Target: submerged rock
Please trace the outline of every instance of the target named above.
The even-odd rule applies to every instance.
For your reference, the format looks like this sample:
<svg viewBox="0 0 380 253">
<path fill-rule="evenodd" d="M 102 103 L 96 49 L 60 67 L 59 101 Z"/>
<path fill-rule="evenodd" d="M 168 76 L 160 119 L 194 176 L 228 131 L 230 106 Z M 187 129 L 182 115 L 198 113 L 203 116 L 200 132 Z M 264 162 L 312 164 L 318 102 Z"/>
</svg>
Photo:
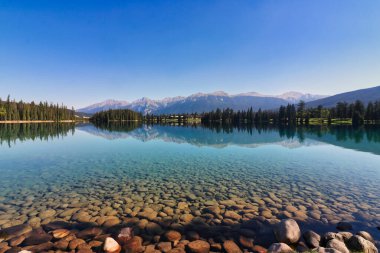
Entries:
<svg viewBox="0 0 380 253">
<path fill-rule="evenodd" d="M 179 242 L 180 241 L 182 236 L 181 237 L 181 233 L 178 233 L 180 232 L 173 230 L 171 230 L 165 233 L 165 239 L 170 242 L 174 242 L 175 244 Z"/>
<path fill-rule="evenodd" d="M 121 229 L 121 230 L 119 234 L 118 233 L 118 238 L 119 242 L 123 245 L 127 243 L 129 240 L 133 238 L 133 228 L 129 227 L 128 227 Z"/>
<path fill-rule="evenodd" d="M 228 240 L 224 242 L 223 245 L 224 248 L 227 253 L 242 253 L 241 249 L 239 247 L 235 242 L 231 240 Z"/>
<path fill-rule="evenodd" d="M 339 222 L 336 227 L 339 230 L 344 231 L 348 231 L 353 229 L 351 224 L 347 222 Z"/>
<path fill-rule="evenodd" d="M 143 248 L 142 246 L 143 240 L 142 238 L 138 236 L 134 236 L 132 239 L 128 240 L 126 244 L 124 246 L 126 250 L 126 253 L 138 253 L 143 252 Z"/>
<path fill-rule="evenodd" d="M 210 244 L 207 242 L 200 240 L 195 240 L 197 241 L 193 241 L 188 244 L 187 245 L 188 248 L 190 252 L 195 253 L 208 253 L 210 250 Z"/>
<path fill-rule="evenodd" d="M 54 238 L 59 239 L 63 238 L 70 234 L 70 231 L 66 229 L 58 229 L 53 231 L 52 230 L 52 234 Z"/>
<path fill-rule="evenodd" d="M 301 236 L 301 232 L 299 227 L 296 221 L 292 219 L 285 219 L 287 220 L 283 220 L 274 227 L 274 233 L 278 241 L 281 242 L 290 244 L 298 242 Z"/>
<path fill-rule="evenodd" d="M 53 237 L 53 236 L 47 233 L 41 228 L 36 228 L 38 229 L 34 229 L 28 237 L 23 241 L 23 245 L 27 246 L 32 245 L 37 245 L 45 243 L 50 241 Z"/>
<path fill-rule="evenodd" d="M 32 231 L 32 227 L 30 225 L 26 224 L 21 224 L 23 225 L 18 225 L 10 227 L 0 230 L 0 239 L 6 240 L 26 234 Z"/>
</svg>

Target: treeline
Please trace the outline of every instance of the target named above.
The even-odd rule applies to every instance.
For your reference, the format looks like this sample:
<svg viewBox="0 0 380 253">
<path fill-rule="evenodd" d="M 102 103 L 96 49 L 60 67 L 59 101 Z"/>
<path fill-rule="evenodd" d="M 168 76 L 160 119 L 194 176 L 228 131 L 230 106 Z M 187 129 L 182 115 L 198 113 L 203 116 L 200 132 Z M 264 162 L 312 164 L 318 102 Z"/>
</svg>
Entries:
<svg viewBox="0 0 380 253">
<path fill-rule="evenodd" d="M 290 103 L 286 106 L 282 106 L 277 110 L 262 110 L 254 111 L 252 107 L 247 110 L 237 111 L 228 108 L 223 110 L 219 109 L 201 115 L 202 123 L 218 122 L 238 124 L 242 123 L 255 124 L 263 124 L 270 123 L 275 124 L 298 125 L 320 124 L 345 123 L 350 123 L 355 126 L 359 125 L 380 123 L 380 101 L 368 103 L 366 107 L 360 100 L 350 104 L 342 102 L 338 103 L 334 108 L 323 108 L 321 105 L 316 108 L 307 108 L 304 101 L 302 101 L 296 105 Z"/>
<path fill-rule="evenodd" d="M 144 121 L 145 121 L 149 123 L 156 123 L 160 124 L 171 123 L 175 122 L 176 123 L 188 123 L 201 122 L 202 114 L 192 113 L 187 113 L 185 114 L 164 114 L 158 115 L 148 114 L 143 117 Z"/>
<path fill-rule="evenodd" d="M 75 130 L 75 123 L 65 124 L 54 124 L 44 123 L 42 124 L 0 124 L 0 145 L 6 144 L 9 146 L 17 141 L 36 140 L 46 140 L 63 137 L 69 134 L 74 134 Z"/>
<path fill-rule="evenodd" d="M 142 119 L 142 114 L 128 109 L 117 109 L 115 110 L 111 109 L 111 110 L 99 112 L 94 114 L 90 119 L 91 122 L 98 124 L 102 124 L 113 121 L 141 121 Z"/>
<path fill-rule="evenodd" d="M 6 101 L 2 101 L 0 97 L 0 121 L 54 121 L 71 120 L 75 120 L 75 112 L 74 108 L 70 109 L 63 105 L 54 104 L 46 102 L 34 103 L 35 102 L 27 103 L 22 101 L 16 102 L 15 100 L 11 100 L 9 95 Z"/>
</svg>

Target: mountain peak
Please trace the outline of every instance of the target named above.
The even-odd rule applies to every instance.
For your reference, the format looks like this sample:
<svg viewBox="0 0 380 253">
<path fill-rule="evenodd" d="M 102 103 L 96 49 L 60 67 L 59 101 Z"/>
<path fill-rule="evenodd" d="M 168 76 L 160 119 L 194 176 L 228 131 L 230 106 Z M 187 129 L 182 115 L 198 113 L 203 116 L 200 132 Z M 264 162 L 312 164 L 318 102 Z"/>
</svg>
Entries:
<svg viewBox="0 0 380 253">
<path fill-rule="evenodd" d="M 169 97 L 159 100 L 153 100 L 147 97 L 143 97 L 132 102 L 121 101 L 110 99 L 78 110 L 79 112 L 94 113 L 99 111 L 118 108 L 122 109 L 126 108 L 146 114 L 147 113 L 154 113 L 158 114 L 169 113 L 186 113 L 210 111 L 219 108 L 231 108 L 235 110 L 242 110 L 251 107 L 265 109 L 273 109 L 289 103 L 297 103 L 301 100 L 307 102 L 324 97 L 325 96 L 307 94 L 291 91 L 277 96 L 269 95 L 265 95 L 255 92 L 242 93 L 234 95 L 230 95 L 222 90 L 209 93 L 196 93 L 186 97 L 179 96 L 173 97 Z"/>
</svg>

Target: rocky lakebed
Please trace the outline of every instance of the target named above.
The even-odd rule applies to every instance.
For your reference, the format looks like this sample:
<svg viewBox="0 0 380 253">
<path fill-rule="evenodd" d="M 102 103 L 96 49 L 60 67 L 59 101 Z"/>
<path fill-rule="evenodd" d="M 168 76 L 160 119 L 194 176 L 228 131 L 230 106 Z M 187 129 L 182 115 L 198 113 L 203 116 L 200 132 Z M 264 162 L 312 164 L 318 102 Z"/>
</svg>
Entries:
<svg viewBox="0 0 380 253">
<path fill-rule="evenodd" d="M 0 205 L 0 224 L 2 228 L 0 232 L 0 253 L 28 252 L 99 252 L 116 253 L 120 252 L 137 253 L 154 253 L 162 252 L 179 253 L 183 252 L 194 253 L 223 252 L 229 253 L 252 252 L 260 253 L 271 252 L 321 252 L 342 253 L 357 252 L 374 253 L 378 252 L 379 241 L 374 238 L 379 235 L 380 231 L 374 230 L 376 234 L 372 234 L 367 231 L 363 231 L 353 222 L 340 221 L 331 226 L 322 226 L 317 222 L 307 222 L 306 207 L 287 205 L 281 215 L 294 218 L 279 219 L 272 215 L 271 209 L 255 204 L 248 203 L 238 198 L 219 201 L 207 201 L 200 210 L 193 207 L 190 195 L 189 202 L 164 201 L 158 204 L 142 202 L 140 206 L 135 206 L 136 200 L 128 198 L 117 198 L 107 202 L 103 208 L 81 202 L 79 198 L 71 204 L 63 204 L 65 210 L 51 209 L 48 205 L 38 210 L 31 211 L 27 209 L 22 213 L 23 219 L 13 220 L 14 214 L 12 210 L 5 213 L 7 205 Z M 315 207 L 315 215 L 323 216 L 317 203 Z M 122 207 L 127 215 L 122 215 L 117 211 Z M 31 198 L 22 205 L 27 206 L 34 200 Z M 274 193 L 271 197 L 276 201 Z"/>
</svg>

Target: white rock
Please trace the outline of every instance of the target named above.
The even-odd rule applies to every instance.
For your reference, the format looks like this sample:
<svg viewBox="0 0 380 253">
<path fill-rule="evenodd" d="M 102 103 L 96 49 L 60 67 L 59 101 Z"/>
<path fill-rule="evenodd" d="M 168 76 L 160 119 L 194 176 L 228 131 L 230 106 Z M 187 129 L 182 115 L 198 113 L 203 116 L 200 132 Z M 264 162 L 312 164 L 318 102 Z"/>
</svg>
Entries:
<svg viewBox="0 0 380 253">
<path fill-rule="evenodd" d="M 117 253 L 121 251 L 121 247 L 120 246 L 113 238 L 109 237 L 107 237 L 104 244 L 104 248 L 103 248 L 106 253 Z"/>
</svg>

